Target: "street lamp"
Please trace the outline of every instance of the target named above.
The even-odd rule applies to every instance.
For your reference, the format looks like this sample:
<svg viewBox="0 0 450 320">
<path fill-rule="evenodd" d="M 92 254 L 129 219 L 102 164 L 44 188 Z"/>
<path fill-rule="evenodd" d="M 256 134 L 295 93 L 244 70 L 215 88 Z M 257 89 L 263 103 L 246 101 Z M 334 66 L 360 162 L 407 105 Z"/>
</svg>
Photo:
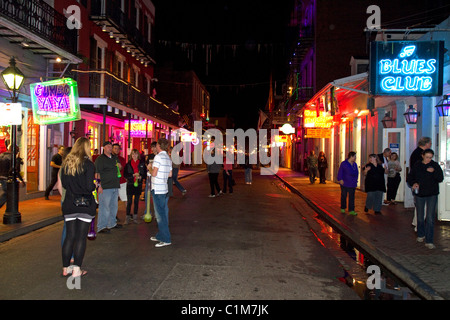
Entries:
<svg viewBox="0 0 450 320">
<path fill-rule="evenodd" d="M 420 112 L 419 112 L 415 109 L 414 109 L 413 105 L 409 105 L 409 106 L 408 110 L 404 113 L 405 119 L 408 124 L 416 124 L 418 119 L 418 116 L 420 116 Z"/>
<path fill-rule="evenodd" d="M 442 100 L 440 100 L 438 104 L 434 107 L 437 109 L 439 116 L 440 117 L 445 117 L 449 116 L 450 106 L 450 100 L 448 95 L 444 95 Z"/>
<path fill-rule="evenodd" d="M 385 114 L 385 115 L 381 121 L 383 125 L 384 128 L 392 128 L 394 124 L 395 120 L 390 116 L 390 111 L 386 113 Z"/>
<path fill-rule="evenodd" d="M 12 150 L 11 158 L 11 171 L 7 183 L 7 200 L 6 209 L 3 218 L 3 223 L 8 224 L 21 223 L 21 215 L 18 209 L 18 189 L 16 165 L 17 150 L 16 147 L 16 125 L 11 125 L 11 152 Z M 16 66 L 14 56 L 10 60 L 10 65 L 1 74 L 3 80 L 7 89 L 11 92 L 12 103 L 17 103 L 18 98 L 17 94 L 24 81 L 24 76 L 20 70 Z"/>
</svg>

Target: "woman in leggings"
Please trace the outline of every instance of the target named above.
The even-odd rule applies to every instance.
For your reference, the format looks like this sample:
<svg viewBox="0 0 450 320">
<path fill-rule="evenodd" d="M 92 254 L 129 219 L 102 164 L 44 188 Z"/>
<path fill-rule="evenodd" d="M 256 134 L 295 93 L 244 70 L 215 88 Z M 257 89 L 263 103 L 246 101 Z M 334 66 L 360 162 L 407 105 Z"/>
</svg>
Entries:
<svg viewBox="0 0 450 320">
<path fill-rule="evenodd" d="M 74 277 L 79 277 L 87 273 L 81 269 L 86 247 L 86 241 L 91 222 L 96 212 L 96 204 L 92 193 L 96 187 L 94 181 L 95 167 L 93 163 L 90 159 L 90 140 L 84 137 L 80 137 L 74 144 L 71 151 L 64 160 L 61 170 L 61 180 L 62 186 L 67 191 L 62 206 L 62 210 L 66 226 L 66 236 L 62 248 L 63 276 L 70 276 L 70 260 L 73 254 L 74 263 L 71 275 Z"/>
</svg>

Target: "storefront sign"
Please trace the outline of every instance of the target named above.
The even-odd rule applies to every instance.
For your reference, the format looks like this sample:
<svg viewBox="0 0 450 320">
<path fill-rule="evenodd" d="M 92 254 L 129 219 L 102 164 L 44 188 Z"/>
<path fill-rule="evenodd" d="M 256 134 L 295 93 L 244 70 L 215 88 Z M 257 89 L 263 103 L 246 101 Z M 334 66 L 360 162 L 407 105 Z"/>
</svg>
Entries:
<svg viewBox="0 0 450 320">
<path fill-rule="evenodd" d="M 305 110 L 304 113 L 304 127 L 309 128 L 331 128 L 333 124 L 333 116 L 328 116 L 324 115 L 327 113 L 322 113 L 318 118 L 316 110 Z"/>
<path fill-rule="evenodd" d="M 372 42 L 371 47 L 370 72 L 370 88 L 371 94 L 376 95 L 415 96 L 437 96 L 442 95 L 443 82 L 443 65 L 444 41 L 392 41 L 390 42 Z"/>
<path fill-rule="evenodd" d="M 0 103 L 0 126 L 19 125 L 23 124 L 22 123 L 22 104 L 20 103 Z"/>
<path fill-rule="evenodd" d="M 39 83 L 30 84 L 30 91 L 32 106 L 34 121 L 37 124 L 42 125 L 81 120 L 81 114 L 78 99 L 78 91 L 77 82 L 69 78 L 65 78 Z"/>
<path fill-rule="evenodd" d="M 314 128 L 307 128 L 305 138 L 331 138 L 331 129 L 327 129 L 321 128 L 318 129 Z"/>
<path fill-rule="evenodd" d="M 130 136 L 133 138 L 145 138 L 146 136 L 147 125 L 147 121 L 145 120 L 131 120 L 131 129 Z M 129 122 L 125 120 L 125 129 L 128 133 L 129 127 Z M 147 136 L 151 137 L 151 133 Z"/>
</svg>

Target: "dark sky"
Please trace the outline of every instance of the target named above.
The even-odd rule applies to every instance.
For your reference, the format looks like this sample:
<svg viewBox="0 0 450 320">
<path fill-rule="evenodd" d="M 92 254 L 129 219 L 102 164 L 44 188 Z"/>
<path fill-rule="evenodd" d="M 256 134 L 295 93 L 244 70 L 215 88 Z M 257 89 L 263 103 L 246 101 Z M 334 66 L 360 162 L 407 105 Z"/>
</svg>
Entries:
<svg viewBox="0 0 450 320">
<path fill-rule="evenodd" d="M 234 118 L 236 128 L 256 127 L 258 116 L 258 109 L 264 109 L 269 93 L 269 83 L 271 72 L 274 81 L 279 80 L 278 90 L 286 79 L 288 46 L 288 25 L 292 4 L 292 0 L 274 1 L 239 0 L 194 0 L 190 1 L 172 0 L 153 0 L 156 12 L 155 35 L 158 42 L 156 57 L 157 65 L 163 64 L 168 60 L 175 60 L 175 66 L 194 70 L 211 95 L 211 116 L 223 116 L 227 114 Z M 210 58 L 205 57 L 208 49 Z"/>
</svg>

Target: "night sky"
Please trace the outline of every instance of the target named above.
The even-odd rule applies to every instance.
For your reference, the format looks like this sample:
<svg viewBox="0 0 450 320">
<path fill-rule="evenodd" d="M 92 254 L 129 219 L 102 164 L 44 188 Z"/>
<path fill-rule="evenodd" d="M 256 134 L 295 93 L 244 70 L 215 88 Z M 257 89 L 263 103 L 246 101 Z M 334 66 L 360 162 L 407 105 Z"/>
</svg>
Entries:
<svg viewBox="0 0 450 320">
<path fill-rule="evenodd" d="M 200 0 L 192 1 L 170 0 L 153 0 L 156 12 L 155 37 L 158 42 L 156 56 L 157 65 L 163 65 L 168 61 L 174 61 L 176 68 L 193 69 L 211 95 L 211 117 L 228 116 L 234 118 L 236 128 L 256 127 L 258 119 L 258 109 L 264 109 L 269 95 L 270 74 L 277 83 L 278 91 L 286 80 L 289 39 L 288 23 L 293 4 L 290 0 L 277 1 L 235 0 Z"/>
</svg>

